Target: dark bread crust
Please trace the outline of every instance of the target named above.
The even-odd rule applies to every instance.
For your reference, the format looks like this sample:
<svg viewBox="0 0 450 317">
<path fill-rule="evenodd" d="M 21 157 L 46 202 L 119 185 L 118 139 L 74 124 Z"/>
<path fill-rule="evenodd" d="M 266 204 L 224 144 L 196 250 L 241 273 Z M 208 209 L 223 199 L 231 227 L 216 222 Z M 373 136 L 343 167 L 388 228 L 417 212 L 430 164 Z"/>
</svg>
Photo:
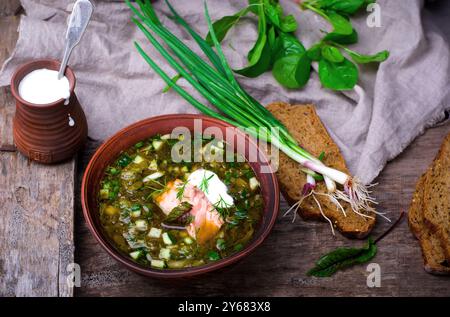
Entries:
<svg viewBox="0 0 450 317">
<path fill-rule="evenodd" d="M 438 154 L 432 165 L 427 172 L 428 175 L 424 184 L 424 219 L 430 230 L 438 237 L 441 242 L 445 257 L 450 264 L 450 133 L 444 141 Z"/>
<path fill-rule="evenodd" d="M 317 114 L 313 105 L 297 105 L 293 106 L 280 102 L 270 104 L 267 108 L 272 112 L 274 116 L 284 124 L 301 146 L 305 148 L 315 156 L 319 156 L 321 152 L 325 153 L 324 163 L 328 166 L 335 168 L 344 172 L 349 173 L 348 169 L 339 149 L 329 135 Z M 357 238 L 361 239 L 367 236 L 370 232 L 375 224 L 375 213 L 370 213 L 371 219 L 360 216 L 353 212 L 348 203 L 342 203 L 347 216 L 345 216 L 326 196 L 316 196 L 322 207 L 325 215 L 330 218 L 336 228 L 344 235 L 351 238 Z M 301 192 L 306 180 L 306 176 L 300 169 L 299 164 L 280 152 L 279 166 L 277 174 L 283 195 L 291 206 L 301 198 Z M 303 219 L 314 220 L 325 221 L 312 197 L 308 197 L 302 204 L 299 212 Z M 319 182 L 316 191 L 323 193 L 327 192 L 326 187 L 323 182 Z"/>
<path fill-rule="evenodd" d="M 439 238 L 429 227 L 425 222 L 424 217 L 424 185 L 429 176 L 430 168 L 428 171 L 422 175 L 416 185 L 416 187 L 408 214 L 409 225 L 410 229 L 418 240 L 422 251 L 422 255 L 424 262 L 424 268 L 428 273 L 440 275 L 450 274 L 450 268 L 445 258 L 441 242 Z"/>
</svg>

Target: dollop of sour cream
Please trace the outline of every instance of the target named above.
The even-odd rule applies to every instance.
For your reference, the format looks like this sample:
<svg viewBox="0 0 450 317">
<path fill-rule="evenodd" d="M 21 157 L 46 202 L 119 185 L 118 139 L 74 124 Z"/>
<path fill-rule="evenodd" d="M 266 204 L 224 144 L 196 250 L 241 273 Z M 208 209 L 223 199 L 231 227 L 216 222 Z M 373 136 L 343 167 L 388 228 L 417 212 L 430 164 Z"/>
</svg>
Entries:
<svg viewBox="0 0 450 317">
<path fill-rule="evenodd" d="M 70 86 L 69 81 L 66 76 L 58 80 L 58 72 L 54 70 L 44 69 L 38 69 L 31 72 L 24 77 L 19 84 L 19 93 L 22 99 L 33 104 L 42 105 L 52 103 L 62 99 L 68 100 L 70 96 Z"/>
<path fill-rule="evenodd" d="M 217 174 L 211 171 L 203 169 L 198 169 L 191 173 L 188 178 L 187 182 L 203 191 L 211 204 L 222 208 L 226 208 L 234 205 L 234 201 L 232 197 L 228 194 L 228 189 L 226 185 L 221 181 Z"/>
</svg>

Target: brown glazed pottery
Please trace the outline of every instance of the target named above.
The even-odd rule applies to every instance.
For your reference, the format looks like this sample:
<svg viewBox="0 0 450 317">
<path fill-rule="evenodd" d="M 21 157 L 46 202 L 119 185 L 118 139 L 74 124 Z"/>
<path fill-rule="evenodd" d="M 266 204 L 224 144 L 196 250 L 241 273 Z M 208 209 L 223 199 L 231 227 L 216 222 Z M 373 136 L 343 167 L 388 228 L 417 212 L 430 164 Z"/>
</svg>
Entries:
<svg viewBox="0 0 450 317">
<path fill-rule="evenodd" d="M 85 219 L 92 233 L 101 245 L 113 258 L 133 271 L 147 276 L 161 278 L 178 278 L 189 277 L 213 271 L 231 264 L 247 256 L 264 241 L 270 232 L 278 215 L 279 205 L 279 186 L 275 175 L 268 162 L 268 158 L 252 139 L 236 129 L 229 129 L 230 125 L 220 120 L 200 115 L 184 114 L 176 114 L 174 115 L 165 115 L 142 120 L 123 129 L 106 141 L 95 153 L 86 168 L 82 182 L 81 194 L 82 206 Z M 100 188 L 100 183 L 106 168 L 117 159 L 121 152 L 131 147 L 138 142 L 157 134 L 165 135 L 172 132 L 175 127 L 185 127 L 193 133 L 196 119 L 201 119 L 201 129 L 194 130 L 203 132 L 210 127 L 218 127 L 226 140 L 230 140 L 230 132 L 232 139 L 244 142 L 234 141 L 234 150 L 245 157 L 254 171 L 260 183 L 264 204 L 264 208 L 262 218 L 253 238 L 243 250 L 223 259 L 202 266 L 179 269 L 171 269 L 161 270 L 143 266 L 131 260 L 128 256 L 122 253 L 109 241 L 100 224 L 97 196 Z M 249 153 L 257 153 L 257 159 L 249 160 Z M 261 170 L 261 165 L 266 167 L 265 174 Z"/>
<path fill-rule="evenodd" d="M 76 80 L 73 70 L 67 67 L 65 74 L 69 81 L 70 87 L 70 97 L 69 102 L 66 106 L 63 99 L 44 105 L 38 105 L 30 103 L 22 99 L 19 93 L 19 83 L 27 74 L 37 69 L 47 68 L 53 70 L 59 70 L 60 62 L 55 60 L 47 59 L 33 61 L 22 65 L 14 74 L 11 80 L 11 90 L 16 102 L 16 109 L 15 116 L 13 120 L 13 133 L 15 145 L 19 151 L 30 159 L 42 163 L 56 163 L 70 158 L 82 147 L 86 140 L 87 136 L 87 124 L 85 115 L 74 92 Z M 72 120 L 73 126 L 69 125 L 69 120 Z"/>
</svg>

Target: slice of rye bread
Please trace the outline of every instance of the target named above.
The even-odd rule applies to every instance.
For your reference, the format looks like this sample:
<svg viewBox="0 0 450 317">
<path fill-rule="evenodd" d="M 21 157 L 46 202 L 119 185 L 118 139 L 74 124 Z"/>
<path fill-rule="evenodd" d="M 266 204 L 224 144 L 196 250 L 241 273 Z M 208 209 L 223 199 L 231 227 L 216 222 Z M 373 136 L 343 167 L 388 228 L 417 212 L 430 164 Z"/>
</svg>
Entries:
<svg viewBox="0 0 450 317">
<path fill-rule="evenodd" d="M 439 238 L 428 226 L 424 221 L 423 213 L 424 205 L 424 187 L 425 179 L 427 178 L 429 170 L 424 174 L 422 175 L 416 185 L 416 187 L 408 213 L 409 227 L 418 240 L 422 251 L 422 255 L 424 263 L 424 269 L 428 272 L 434 274 L 450 274 L 450 268 L 449 263 L 445 258 L 444 251 Z"/>
<path fill-rule="evenodd" d="M 323 152 L 325 153 L 324 162 L 327 166 L 349 173 L 344 159 L 341 154 L 339 149 L 333 141 L 326 130 L 317 114 L 313 105 L 297 105 L 293 106 L 280 102 L 270 104 L 267 108 L 274 116 L 284 124 L 299 144 L 315 156 L 319 156 Z M 344 235 L 351 238 L 364 238 L 369 234 L 376 221 L 374 213 L 370 213 L 371 218 L 363 217 L 354 213 L 348 203 L 342 202 L 342 205 L 346 213 L 346 217 L 328 197 L 320 195 L 315 196 L 320 203 L 324 213 L 333 223 L 336 228 Z M 291 206 L 301 198 L 301 192 L 306 181 L 306 174 L 300 170 L 300 165 L 280 151 L 279 165 L 277 173 L 283 195 Z M 326 221 L 322 215 L 314 199 L 310 196 L 302 202 L 299 212 L 302 217 L 307 220 L 315 220 Z M 319 182 L 316 188 L 317 192 L 323 193 L 327 192 L 324 182 Z"/>
<path fill-rule="evenodd" d="M 450 262 L 450 133 L 444 141 L 437 157 L 429 170 L 424 186 L 424 218 L 426 223 L 429 227 L 440 239 L 447 261 Z"/>
</svg>

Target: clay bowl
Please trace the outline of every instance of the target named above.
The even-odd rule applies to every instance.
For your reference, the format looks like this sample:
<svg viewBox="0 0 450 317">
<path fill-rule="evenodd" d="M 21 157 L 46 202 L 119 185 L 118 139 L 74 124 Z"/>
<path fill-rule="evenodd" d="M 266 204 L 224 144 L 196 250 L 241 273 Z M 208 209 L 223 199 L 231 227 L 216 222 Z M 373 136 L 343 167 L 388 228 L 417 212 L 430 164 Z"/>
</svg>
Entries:
<svg viewBox="0 0 450 317">
<path fill-rule="evenodd" d="M 104 249 L 116 260 L 131 270 L 149 277 L 166 278 L 174 278 L 189 277 L 213 271 L 229 265 L 247 256 L 264 241 L 270 232 L 278 215 L 279 205 L 279 186 L 275 175 L 268 162 L 268 158 L 258 147 L 255 141 L 229 125 L 223 121 L 200 115 L 184 114 L 167 115 L 150 118 L 133 124 L 118 132 L 108 140 L 95 152 L 86 169 L 83 177 L 81 193 L 82 206 L 85 219 L 93 235 Z M 201 119 L 201 132 L 213 127 L 219 128 L 226 140 L 230 140 L 230 136 L 235 140 L 240 140 L 244 142 L 234 142 L 234 150 L 245 157 L 254 171 L 261 185 L 261 189 L 264 202 L 264 208 L 262 217 L 253 238 L 243 250 L 228 257 L 203 266 L 181 269 L 170 269 L 161 270 L 143 266 L 134 262 L 130 258 L 119 251 L 110 241 L 100 226 L 97 195 L 100 187 L 100 182 L 107 166 L 116 160 L 120 153 L 142 140 L 157 134 L 165 135 L 172 132 L 175 127 L 184 127 L 195 133 L 194 126 L 199 127 L 197 119 Z M 251 153 L 258 153 L 256 159 Z M 249 157 L 254 157 L 250 161 Z"/>
</svg>

